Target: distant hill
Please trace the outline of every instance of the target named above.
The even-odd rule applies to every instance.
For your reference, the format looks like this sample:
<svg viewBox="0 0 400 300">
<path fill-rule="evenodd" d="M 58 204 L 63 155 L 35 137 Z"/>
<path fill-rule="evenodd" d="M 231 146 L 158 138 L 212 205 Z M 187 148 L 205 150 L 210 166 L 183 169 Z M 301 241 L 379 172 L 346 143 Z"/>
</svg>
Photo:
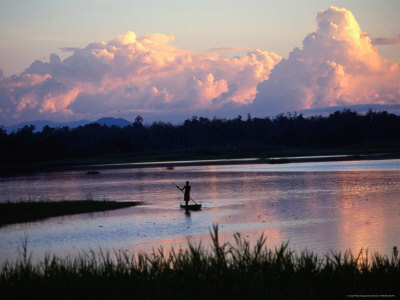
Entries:
<svg viewBox="0 0 400 300">
<path fill-rule="evenodd" d="M 118 126 L 122 128 L 132 124 L 132 122 L 130 122 L 122 118 L 104 117 L 105 118 L 101 118 L 94 122 L 92 123 L 97 123 L 101 125 L 114 126 Z"/>
<path fill-rule="evenodd" d="M 12 133 L 10 132 L 16 131 L 22 128 L 27 125 L 35 125 L 35 132 L 40 132 L 47 125 L 53 128 L 59 128 L 67 126 L 67 127 L 72 128 L 82 126 L 93 123 L 97 123 L 101 125 L 114 126 L 124 127 L 133 123 L 121 118 L 105 117 L 94 121 L 82 120 L 70 122 L 56 122 L 45 120 L 40 120 L 28 122 L 24 122 L 14 125 L 5 127 L 7 133 Z"/>
</svg>

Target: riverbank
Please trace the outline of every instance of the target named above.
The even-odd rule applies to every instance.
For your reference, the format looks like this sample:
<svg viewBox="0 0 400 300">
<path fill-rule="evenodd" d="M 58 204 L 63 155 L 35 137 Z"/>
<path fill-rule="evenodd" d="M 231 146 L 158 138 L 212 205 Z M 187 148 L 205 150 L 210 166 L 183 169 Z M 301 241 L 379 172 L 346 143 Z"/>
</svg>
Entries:
<svg viewBox="0 0 400 300">
<path fill-rule="evenodd" d="M 330 161 L 361 160 L 396 159 L 400 158 L 400 149 L 396 147 L 372 147 L 360 146 L 356 147 L 330 148 L 326 149 L 302 148 L 271 147 L 263 148 L 224 148 L 202 149 L 195 151 L 178 151 L 156 152 L 130 153 L 119 153 L 107 155 L 44 161 L 23 163 L 5 163 L 0 166 L 0 176 L 10 176 L 23 173 L 53 171 L 76 170 L 94 171 L 104 169 L 140 168 L 155 167 L 165 167 L 171 169 L 177 166 L 215 165 L 238 164 L 282 163 L 305 162 Z"/>
<path fill-rule="evenodd" d="M 84 200 L 78 200 L 74 201 L 60 201 L 56 202 L 46 201 L 16 202 L 0 203 L 0 226 L 16 223 L 27 222 L 53 217 L 67 215 L 83 213 L 97 212 L 124 208 L 134 206 L 140 204 L 137 202 L 124 202 L 106 201 Z"/>
<path fill-rule="evenodd" d="M 21 299 L 28 298 L 32 295 L 45 299 L 49 298 L 66 299 L 74 298 L 125 299 L 244 299 L 340 299 L 364 297 L 396 298 L 400 293 L 399 283 L 400 277 L 400 258 L 398 250 L 395 246 L 391 257 L 360 251 L 358 255 L 353 255 L 349 252 L 329 254 L 323 257 L 309 251 L 293 252 L 286 242 L 274 249 L 266 247 L 266 238 L 262 236 L 253 246 L 239 234 L 235 234 L 236 245 L 222 244 L 219 239 L 218 227 L 214 226 L 212 233 L 212 251 L 207 251 L 199 245 L 189 244 L 186 250 L 177 250 L 166 253 L 160 248 L 149 255 L 141 253 L 135 255 L 125 252 L 112 252 L 104 251 L 84 253 L 76 258 L 64 258 L 48 255 L 41 261 L 33 263 L 26 240 L 22 248 L 20 258 L 14 262 L 5 262 L 0 269 L 0 293 L 8 299 Z"/>
</svg>

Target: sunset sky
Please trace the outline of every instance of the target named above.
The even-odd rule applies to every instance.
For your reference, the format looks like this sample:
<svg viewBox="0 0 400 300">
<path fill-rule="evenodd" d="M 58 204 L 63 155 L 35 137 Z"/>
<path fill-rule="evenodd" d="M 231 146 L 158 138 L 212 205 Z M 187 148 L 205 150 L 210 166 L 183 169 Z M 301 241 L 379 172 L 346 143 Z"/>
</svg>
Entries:
<svg viewBox="0 0 400 300">
<path fill-rule="evenodd" d="M 0 0 L 0 126 L 35 120 L 69 121 L 83 119 L 96 119 L 103 116 L 123 117 L 131 120 L 139 113 L 149 120 L 179 121 L 192 115 L 225 116 L 241 114 L 266 115 L 309 109 L 358 104 L 400 104 L 400 0 L 358 0 L 336 1 L 314 0 L 246 1 L 182 1 L 96 0 L 62 1 Z"/>
</svg>

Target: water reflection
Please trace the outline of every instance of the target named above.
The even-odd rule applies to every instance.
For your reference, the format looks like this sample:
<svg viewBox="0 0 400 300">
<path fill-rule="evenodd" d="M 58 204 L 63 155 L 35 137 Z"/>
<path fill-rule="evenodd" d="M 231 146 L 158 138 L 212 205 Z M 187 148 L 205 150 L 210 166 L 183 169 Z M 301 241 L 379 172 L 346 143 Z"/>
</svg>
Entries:
<svg viewBox="0 0 400 300">
<path fill-rule="evenodd" d="M 347 245 L 355 245 L 359 248 L 367 248 L 371 247 L 381 251 L 389 252 L 392 247 L 398 244 L 398 237 L 394 237 L 398 233 L 399 221 L 398 214 L 399 210 L 398 201 L 398 181 L 395 177 L 391 177 L 385 172 L 366 172 L 362 174 L 352 173 L 340 174 L 342 178 L 341 185 L 341 201 L 338 207 L 338 229 L 342 244 Z"/>
<path fill-rule="evenodd" d="M 221 238 L 233 243 L 233 233 L 238 231 L 253 242 L 263 233 L 267 236 L 267 245 L 275 246 L 289 240 L 292 248 L 302 250 L 306 248 L 325 254 L 331 250 L 342 251 L 350 248 L 357 251 L 362 247 L 388 254 L 394 245 L 400 246 L 400 209 L 398 203 L 398 196 L 400 189 L 400 160 L 390 161 L 292 164 L 280 165 L 251 165 L 176 167 L 173 171 L 162 168 L 101 170 L 99 175 L 89 176 L 82 171 L 52 172 L 5 178 L 0 181 L 0 201 L 31 195 L 52 199 L 80 199 L 90 192 L 95 199 L 107 199 L 119 201 L 143 201 L 146 205 L 102 213 L 84 214 L 50 219 L 38 222 L 12 225 L 0 228 L 0 257 L 5 258 L 15 257 L 15 251 L 20 244 L 20 238 L 27 234 L 33 251 L 39 255 L 47 251 L 63 254 L 72 254 L 81 249 L 95 249 L 99 247 L 119 250 L 150 251 L 154 248 L 186 245 L 187 239 L 197 242 L 203 241 L 203 245 L 209 245 L 209 228 L 214 224 L 220 224 Z M 172 183 L 183 184 L 188 179 L 192 184 L 192 196 L 197 201 L 203 203 L 203 211 L 186 214 L 179 207 L 182 196 Z"/>
</svg>

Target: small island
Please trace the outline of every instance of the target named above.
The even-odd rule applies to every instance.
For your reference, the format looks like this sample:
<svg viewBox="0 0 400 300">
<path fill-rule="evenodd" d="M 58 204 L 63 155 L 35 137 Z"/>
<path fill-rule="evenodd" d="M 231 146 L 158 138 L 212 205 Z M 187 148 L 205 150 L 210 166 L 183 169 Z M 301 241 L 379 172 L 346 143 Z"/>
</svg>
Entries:
<svg viewBox="0 0 400 300">
<path fill-rule="evenodd" d="M 0 203 L 0 226 L 8 224 L 33 221 L 51 217 L 75 214 L 105 211 L 129 207 L 138 205 L 140 202 L 124 202 L 87 200 L 79 200 L 67 201 L 44 201 L 14 202 Z"/>
</svg>

